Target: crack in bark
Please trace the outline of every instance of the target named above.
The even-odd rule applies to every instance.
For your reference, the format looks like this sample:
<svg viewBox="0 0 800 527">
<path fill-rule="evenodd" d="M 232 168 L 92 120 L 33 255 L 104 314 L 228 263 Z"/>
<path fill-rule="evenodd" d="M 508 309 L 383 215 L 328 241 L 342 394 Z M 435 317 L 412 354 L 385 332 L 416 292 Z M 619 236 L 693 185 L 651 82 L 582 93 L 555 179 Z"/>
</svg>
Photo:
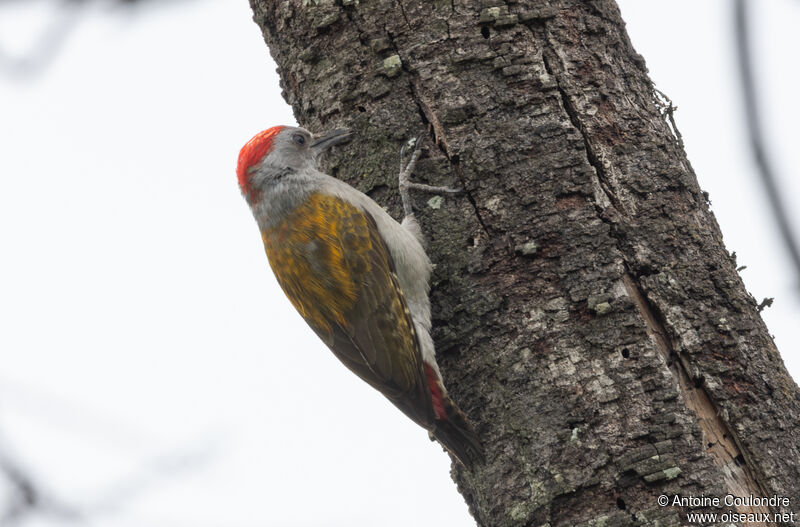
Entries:
<svg viewBox="0 0 800 527">
<path fill-rule="evenodd" d="M 458 156 L 451 156 L 439 124 L 438 118 L 422 96 L 418 93 L 418 89 L 413 81 L 409 79 L 408 84 L 411 97 L 417 107 L 421 117 L 430 123 L 434 133 L 430 135 L 433 142 L 448 160 L 456 175 L 459 179 L 464 190 L 464 194 L 474 210 L 477 220 L 486 235 L 490 237 L 488 228 L 481 215 L 476 201 L 467 187 L 465 178 Z M 395 53 L 400 57 L 402 68 L 409 76 L 414 74 L 407 61 L 403 59 L 398 46 L 392 34 L 384 24 L 384 30 Z M 356 28 L 360 34 L 365 34 L 351 12 L 345 9 L 345 13 L 349 20 Z M 397 0 L 396 4 L 400 7 L 407 24 L 410 26 L 401 3 Z"/>
<path fill-rule="evenodd" d="M 432 132 L 430 136 L 433 142 L 439 149 L 448 161 L 463 187 L 465 196 L 473 208 L 477 220 L 486 236 L 490 237 L 489 229 L 483 219 L 476 201 L 467 187 L 465 176 L 461 167 L 459 157 L 450 153 L 442 128 L 437 115 L 419 91 L 415 81 L 409 78 L 408 83 L 410 95 L 416 106 L 422 119 L 430 124 Z M 403 71 L 411 77 L 415 74 L 408 61 L 404 60 L 399 48 L 391 32 L 384 25 L 384 30 L 395 52 L 400 59 Z"/>
<path fill-rule="evenodd" d="M 595 152 L 584 126 L 580 119 L 577 109 L 571 100 L 563 87 L 560 79 L 551 66 L 547 54 L 543 50 L 542 57 L 546 72 L 555 78 L 556 83 L 556 87 L 562 101 L 562 105 L 572 125 L 580 134 L 583 140 L 585 150 L 588 163 L 594 168 L 597 178 L 599 187 L 613 208 L 620 213 L 626 213 L 619 199 L 613 191 L 604 165 Z M 547 38 L 541 40 L 547 44 L 549 52 L 555 54 L 555 50 Z"/>
<path fill-rule="evenodd" d="M 664 320 L 654 305 L 649 302 L 638 283 L 626 272 L 623 279 L 628 295 L 634 302 L 645 324 L 646 329 L 677 381 L 687 407 L 696 415 L 698 424 L 703 434 L 704 443 L 708 445 L 707 451 L 723 474 L 723 479 L 729 491 L 737 495 L 769 495 L 750 467 L 750 462 L 736 435 L 726 421 L 720 417 L 720 411 L 704 386 L 694 386 L 689 375 L 690 364 L 687 358 L 674 350 Z M 548 74 L 553 76 L 565 111 L 575 129 L 581 134 L 588 162 L 595 170 L 602 192 L 617 212 L 625 213 L 621 203 L 610 187 L 610 183 L 603 164 L 596 154 L 577 110 L 551 65 L 546 53 L 556 53 L 548 38 L 541 39 L 549 48 L 542 53 L 543 63 Z M 768 508 L 749 506 L 736 507 L 741 513 L 758 512 L 770 512 Z M 741 465 L 738 459 L 745 459 Z M 672 361 L 673 355 L 678 360 Z"/>
<path fill-rule="evenodd" d="M 623 279 L 626 291 L 638 309 L 643 320 L 648 334 L 676 379 L 680 391 L 687 407 L 696 415 L 706 449 L 722 472 L 724 483 L 729 492 L 737 496 L 768 496 L 769 494 L 750 468 L 750 462 L 735 433 L 725 420 L 720 417 L 720 410 L 713 401 L 705 387 L 691 381 L 689 361 L 683 355 L 675 350 L 670 339 L 663 314 L 648 299 L 639 283 L 629 274 L 625 272 Z M 757 506 L 740 506 L 736 509 L 741 513 L 770 513 L 770 508 Z M 738 462 L 740 457 L 744 459 L 743 465 Z M 678 360 L 670 360 L 675 356 Z"/>
<path fill-rule="evenodd" d="M 430 124 L 433 132 L 432 137 L 434 143 L 448 160 L 457 176 L 459 177 L 467 199 L 473 207 L 477 220 L 486 235 L 490 236 L 488 228 L 483 219 L 476 201 L 467 187 L 466 183 L 466 179 L 460 164 L 459 156 L 451 154 L 437 116 L 425 99 L 419 92 L 414 82 L 411 80 L 410 85 L 413 98 L 421 113 L 427 119 Z"/>
<path fill-rule="evenodd" d="M 639 311 L 649 335 L 675 377 L 688 409 L 694 413 L 703 435 L 704 444 L 709 445 L 706 449 L 722 472 L 725 485 L 730 492 L 738 496 L 757 495 L 769 495 L 751 467 L 751 462 L 734 431 L 720 415 L 721 412 L 703 385 L 695 386 L 690 377 L 691 365 L 686 357 L 675 351 L 667 329 L 665 318 L 647 298 L 640 284 L 628 272 L 622 277 L 627 292 Z M 614 210 L 624 215 L 625 210 L 612 189 L 603 164 L 594 151 L 587 131 L 580 118 L 580 114 L 564 88 L 560 79 L 551 65 L 548 53 L 555 55 L 555 48 L 548 38 L 540 38 L 547 48 L 541 53 L 546 72 L 553 76 L 565 111 L 573 126 L 581 134 L 588 163 L 595 169 L 600 189 Z M 770 512 L 769 508 L 753 506 L 741 506 L 736 508 L 741 513 L 758 512 Z M 600 220 L 606 221 L 601 214 Z M 740 464 L 739 459 L 745 460 Z"/>
<path fill-rule="evenodd" d="M 408 27 L 411 28 L 411 25 L 407 16 L 404 8 L 400 0 L 395 0 L 395 4 L 397 4 Z"/>
</svg>

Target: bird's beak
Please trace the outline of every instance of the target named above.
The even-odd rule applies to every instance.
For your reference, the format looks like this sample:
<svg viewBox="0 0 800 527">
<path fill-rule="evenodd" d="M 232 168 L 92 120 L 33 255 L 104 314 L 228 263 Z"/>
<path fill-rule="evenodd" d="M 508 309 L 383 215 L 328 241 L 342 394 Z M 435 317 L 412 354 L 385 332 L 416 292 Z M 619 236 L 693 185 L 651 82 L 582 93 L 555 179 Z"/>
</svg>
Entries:
<svg viewBox="0 0 800 527">
<path fill-rule="evenodd" d="M 315 157 L 317 157 L 332 146 L 338 144 L 342 143 L 350 139 L 352 132 L 348 129 L 335 129 L 319 135 L 315 135 L 312 143 L 311 144 L 311 149 Z"/>
</svg>

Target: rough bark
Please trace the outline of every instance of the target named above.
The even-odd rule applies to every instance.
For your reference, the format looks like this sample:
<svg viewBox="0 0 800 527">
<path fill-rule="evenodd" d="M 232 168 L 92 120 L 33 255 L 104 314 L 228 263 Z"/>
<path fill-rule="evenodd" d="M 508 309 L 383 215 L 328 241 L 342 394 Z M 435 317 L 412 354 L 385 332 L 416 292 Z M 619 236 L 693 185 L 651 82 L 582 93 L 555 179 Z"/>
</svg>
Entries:
<svg viewBox="0 0 800 527">
<path fill-rule="evenodd" d="M 399 218 L 400 204 L 396 182 L 400 143 L 427 129 L 431 146 L 416 172 L 417 181 L 467 188 L 462 197 L 415 196 L 420 220 L 436 267 L 432 293 L 436 344 L 445 381 L 458 405 L 473 419 L 487 450 L 488 463 L 471 473 L 456 464 L 451 472 L 479 525 L 686 525 L 685 509 L 657 506 L 657 495 L 782 495 L 800 501 L 799 395 L 723 243 L 721 233 L 639 55 L 633 49 L 614 1 L 390 0 L 251 0 L 256 20 L 279 67 L 284 94 L 301 124 L 315 131 L 347 125 L 360 137 L 328 162 L 330 171 L 369 194 Z M 781 510 L 742 506 L 740 512 Z"/>
</svg>

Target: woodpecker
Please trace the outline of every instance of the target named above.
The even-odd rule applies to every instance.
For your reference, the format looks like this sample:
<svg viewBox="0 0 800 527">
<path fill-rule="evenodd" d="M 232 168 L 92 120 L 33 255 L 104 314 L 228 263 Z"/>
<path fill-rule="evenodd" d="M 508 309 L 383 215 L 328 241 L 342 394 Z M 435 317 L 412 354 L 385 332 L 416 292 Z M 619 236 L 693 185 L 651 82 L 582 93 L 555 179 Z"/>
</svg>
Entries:
<svg viewBox="0 0 800 527">
<path fill-rule="evenodd" d="M 461 463 L 470 468 L 483 459 L 482 447 L 469 421 L 447 394 L 436 359 L 432 337 L 428 279 L 433 267 L 423 247 L 421 231 L 411 209 L 408 188 L 437 189 L 408 181 L 420 152 L 422 141 L 418 140 L 407 166 L 403 167 L 404 148 L 401 152 L 400 188 L 405 214 L 402 224 L 394 220 L 383 208 L 361 191 L 318 170 L 319 157 L 332 146 L 348 141 L 352 133 L 340 128 L 318 136 L 298 127 L 276 126 L 256 134 L 240 151 L 237 167 L 238 183 L 259 227 L 270 266 L 286 296 L 317 335 L 344 365 L 378 391 L 446 448 Z"/>
</svg>

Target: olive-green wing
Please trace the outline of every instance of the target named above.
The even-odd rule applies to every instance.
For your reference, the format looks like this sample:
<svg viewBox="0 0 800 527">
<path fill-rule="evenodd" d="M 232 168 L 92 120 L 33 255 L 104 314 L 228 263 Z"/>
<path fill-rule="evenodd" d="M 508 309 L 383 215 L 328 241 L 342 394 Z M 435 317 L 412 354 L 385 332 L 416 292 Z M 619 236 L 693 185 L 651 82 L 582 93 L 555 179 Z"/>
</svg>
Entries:
<svg viewBox="0 0 800 527">
<path fill-rule="evenodd" d="M 262 233 L 269 261 L 279 283 L 290 300 L 312 328 L 346 366 L 382 393 L 418 424 L 430 429 L 434 420 L 431 397 L 412 320 L 396 276 L 392 259 L 371 215 L 337 197 L 316 193 L 296 209 L 280 224 Z"/>
</svg>

